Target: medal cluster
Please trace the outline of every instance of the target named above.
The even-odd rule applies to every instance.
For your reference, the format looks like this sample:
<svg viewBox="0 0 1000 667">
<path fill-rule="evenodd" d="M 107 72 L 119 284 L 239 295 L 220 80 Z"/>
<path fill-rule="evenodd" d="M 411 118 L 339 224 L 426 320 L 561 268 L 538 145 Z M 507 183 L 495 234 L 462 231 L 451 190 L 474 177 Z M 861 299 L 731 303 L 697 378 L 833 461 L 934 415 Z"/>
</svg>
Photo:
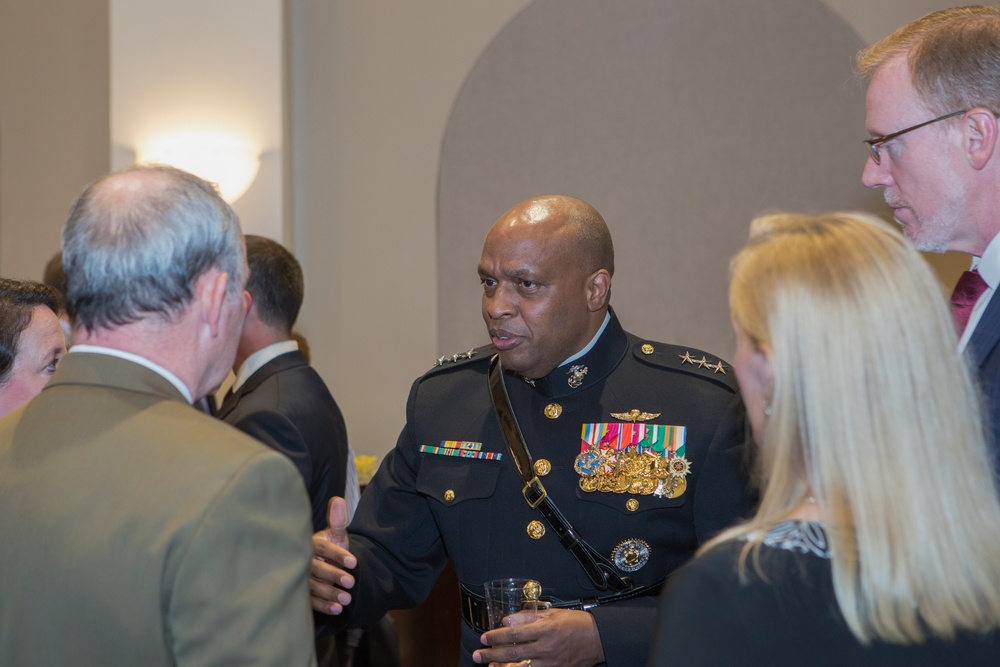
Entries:
<svg viewBox="0 0 1000 667">
<path fill-rule="evenodd" d="M 573 467 L 580 476 L 579 487 L 586 492 L 608 492 L 674 498 L 683 494 L 687 486 L 685 478 L 690 471 L 690 464 L 683 455 L 675 455 L 668 458 L 649 450 L 640 452 L 639 447 L 631 446 L 621 451 L 609 448 L 600 448 L 593 445 L 577 456 Z"/>
</svg>

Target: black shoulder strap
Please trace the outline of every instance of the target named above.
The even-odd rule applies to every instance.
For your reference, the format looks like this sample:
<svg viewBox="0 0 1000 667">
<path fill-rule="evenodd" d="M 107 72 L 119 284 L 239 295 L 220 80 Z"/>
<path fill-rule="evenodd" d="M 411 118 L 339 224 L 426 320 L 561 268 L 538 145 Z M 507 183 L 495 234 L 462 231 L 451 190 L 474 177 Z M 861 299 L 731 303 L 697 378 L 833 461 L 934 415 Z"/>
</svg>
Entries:
<svg viewBox="0 0 1000 667">
<path fill-rule="evenodd" d="M 577 559 L 596 588 L 602 591 L 610 589 L 617 592 L 629 590 L 634 586 L 630 579 L 619 576 L 611 562 L 600 554 L 581 538 L 558 509 L 534 472 L 531 458 L 510 404 L 504 383 L 499 355 L 494 355 L 490 362 L 488 377 L 493 406 L 506 442 L 525 485 L 521 491 L 530 508 L 538 510 L 558 536 L 562 545 Z"/>
</svg>

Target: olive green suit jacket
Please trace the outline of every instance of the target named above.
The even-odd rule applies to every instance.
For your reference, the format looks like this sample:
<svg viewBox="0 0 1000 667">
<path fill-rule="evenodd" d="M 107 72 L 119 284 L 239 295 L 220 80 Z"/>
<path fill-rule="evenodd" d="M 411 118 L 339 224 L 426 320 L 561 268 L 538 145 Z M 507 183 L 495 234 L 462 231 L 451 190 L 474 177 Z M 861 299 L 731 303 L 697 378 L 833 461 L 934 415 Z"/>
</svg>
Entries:
<svg viewBox="0 0 1000 667">
<path fill-rule="evenodd" d="M 310 507 L 297 471 L 287 459 L 232 428 L 193 409 L 166 379 L 139 364 L 106 355 L 80 352 L 68 355 L 45 390 L 25 407 L 0 420 L 0 665 L 127 665 L 314 665 L 307 581 L 310 556 Z"/>
</svg>

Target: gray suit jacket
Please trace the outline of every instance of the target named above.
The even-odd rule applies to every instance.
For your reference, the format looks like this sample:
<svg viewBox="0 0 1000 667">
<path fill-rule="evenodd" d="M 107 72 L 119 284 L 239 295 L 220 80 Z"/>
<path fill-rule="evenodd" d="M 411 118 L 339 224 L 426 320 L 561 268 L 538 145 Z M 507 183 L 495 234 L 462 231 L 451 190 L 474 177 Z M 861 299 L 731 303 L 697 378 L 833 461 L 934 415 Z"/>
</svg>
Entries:
<svg viewBox="0 0 1000 667">
<path fill-rule="evenodd" d="M 121 665 L 313 665 L 307 582 L 311 546 L 308 502 L 294 467 L 284 458 L 228 426 L 194 410 L 167 380 L 137 363 L 99 354 L 69 354 L 41 395 L 0 423 L 0 665 Z"/>
</svg>

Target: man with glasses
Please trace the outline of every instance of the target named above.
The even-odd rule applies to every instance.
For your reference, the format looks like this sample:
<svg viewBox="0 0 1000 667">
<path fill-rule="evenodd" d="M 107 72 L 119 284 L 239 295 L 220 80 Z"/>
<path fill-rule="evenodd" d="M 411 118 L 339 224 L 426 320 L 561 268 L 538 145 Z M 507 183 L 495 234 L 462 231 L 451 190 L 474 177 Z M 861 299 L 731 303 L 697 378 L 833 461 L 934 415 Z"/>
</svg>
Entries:
<svg viewBox="0 0 1000 667">
<path fill-rule="evenodd" d="M 881 188 L 899 226 L 919 250 L 931 252 L 958 251 L 973 255 L 970 270 L 963 273 L 951 300 L 961 347 L 969 355 L 988 403 L 994 442 L 1000 442 L 1000 298 L 992 298 L 1000 283 L 1000 122 L 1000 8 L 987 6 L 953 8 L 932 13 L 910 23 L 858 54 L 858 75 L 869 82 L 866 106 L 869 155 L 861 177 L 865 187 Z"/>
</svg>

